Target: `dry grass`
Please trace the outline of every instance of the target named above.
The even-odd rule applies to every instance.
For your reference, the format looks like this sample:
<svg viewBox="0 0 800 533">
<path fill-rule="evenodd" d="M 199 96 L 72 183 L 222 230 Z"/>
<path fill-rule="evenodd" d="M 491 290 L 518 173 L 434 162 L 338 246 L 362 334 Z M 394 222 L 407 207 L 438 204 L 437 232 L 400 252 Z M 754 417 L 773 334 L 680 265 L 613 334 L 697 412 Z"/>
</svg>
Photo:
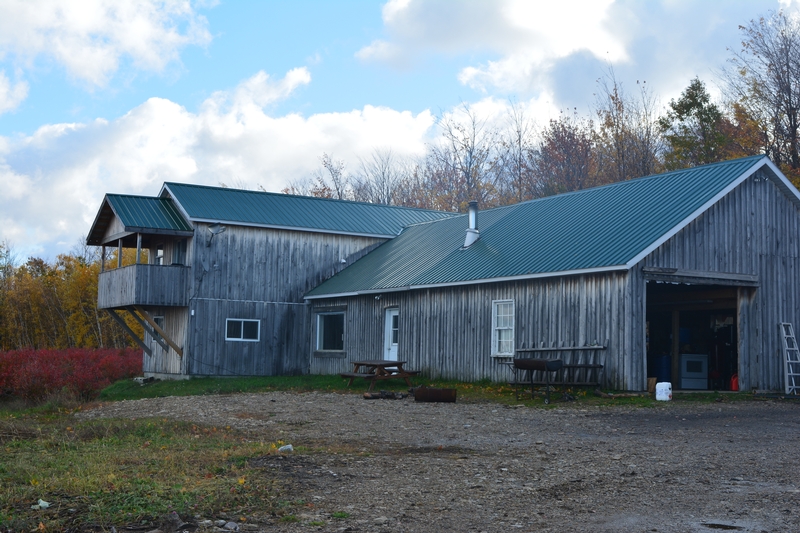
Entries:
<svg viewBox="0 0 800 533">
<path fill-rule="evenodd" d="M 3 460 L 0 464 L 0 527 L 22 531 L 45 528 L 49 530 L 79 529 L 95 525 L 155 524 L 173 510 L 183 517 L 202 516 L 255 516 L 280 511 L 282 485 L 263 471 L 250 465 L 248 460 L 276 453 L 280 443 L 250 440 L 228 428 L 218 428 L 158 419 L 127 421 L 108 420 L 77 423 L 69 413 L 56 416 L 6 415 L 0 423 Z M 30 509 L 40 498 L 52 504 L 48 509 Z"/>
</svg>

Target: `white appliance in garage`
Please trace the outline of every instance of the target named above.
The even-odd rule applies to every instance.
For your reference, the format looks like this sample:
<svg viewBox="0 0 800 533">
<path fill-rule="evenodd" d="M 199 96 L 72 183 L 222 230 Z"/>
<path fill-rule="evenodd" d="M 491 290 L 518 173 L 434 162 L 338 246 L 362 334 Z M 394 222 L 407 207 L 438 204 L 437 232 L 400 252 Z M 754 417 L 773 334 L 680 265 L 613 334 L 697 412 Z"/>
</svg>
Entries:
<svg viewBox="0 0 800 533">
<path fill-rule="evenodd" d="M 689 389 L 708 390 L 708 354 L 680 354 L 680 389 Z"/>
</svg>

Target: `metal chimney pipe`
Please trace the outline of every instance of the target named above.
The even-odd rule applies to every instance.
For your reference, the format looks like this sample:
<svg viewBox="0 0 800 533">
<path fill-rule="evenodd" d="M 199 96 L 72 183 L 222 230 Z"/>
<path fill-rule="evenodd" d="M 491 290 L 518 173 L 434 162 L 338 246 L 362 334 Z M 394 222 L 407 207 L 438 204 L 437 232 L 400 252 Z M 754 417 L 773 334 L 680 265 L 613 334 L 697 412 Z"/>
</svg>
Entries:
<svg viewBox="0 0 800 533">
<path fill-rule="evenodd" d="M 480 238 L 480 233 L 477 226 L 478 206 L 477 201 L 470 201 L 468 205 L 468 221 L 469 226 L 466 231 L 466 236 L 464 246 L 466 249 Z"/>
<path fill-rule="evenodd" d="M 468 205 L 469 225 L 469 229 L 478 230 L 477 225 L 478 205 L 477 201 L 470 201 Z"/>
</svg>

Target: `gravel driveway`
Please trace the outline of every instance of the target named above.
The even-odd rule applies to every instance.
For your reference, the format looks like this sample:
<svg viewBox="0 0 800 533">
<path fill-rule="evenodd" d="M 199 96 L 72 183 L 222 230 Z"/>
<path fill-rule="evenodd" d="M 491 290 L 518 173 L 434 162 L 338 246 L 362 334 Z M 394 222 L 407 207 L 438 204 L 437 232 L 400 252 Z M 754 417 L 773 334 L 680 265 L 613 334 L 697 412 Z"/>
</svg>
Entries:
<svg viewBox="0 0 800 533">
<path fill-rule="evenodd" d="M 227 425 L 271 439 L 308 447 L 326 446 L 339 453 L 301 453 L 263 458 L 258 465 L 287 480 L 294 497 L 315 503 L 297 524 L 264 524 L 264 531 L 467 532 L 709 532 L 713 531 L 778 532 L 800 531 L 800 401 L 744 401 L 707 404 L 673 401 L 653 408 L 587 407 L 572 403 L 548 409 L 503 406 L 489 403 L 415 403 L 413 399 L 368 401 L 355 394 L 273 392 L 219 396 L 161 398 L 108 404 L 81 414 L 85 417 L 168 417 L 214 425 Z M 332 513 L 348 513 L 347 519 L 332 518 Z"/>
</svg>

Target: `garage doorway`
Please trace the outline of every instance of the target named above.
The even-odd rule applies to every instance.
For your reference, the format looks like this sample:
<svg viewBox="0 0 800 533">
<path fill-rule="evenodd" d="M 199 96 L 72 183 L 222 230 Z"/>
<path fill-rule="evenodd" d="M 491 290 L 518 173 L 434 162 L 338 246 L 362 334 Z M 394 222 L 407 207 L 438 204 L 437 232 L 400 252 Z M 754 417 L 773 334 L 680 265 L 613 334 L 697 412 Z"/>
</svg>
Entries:
<svg viewBox="0 0 800 533">
<path fill-rule="evenodd" d="M 671 382 L 674 390 L 738 390 L 739 346 L 739 333 L 737 329 L 738 289 L 734 286 L 680 284 L 648 281 L 646 292 L 646 319 L 647 377 L 656 377 L 658 382 L 665 381 Z"/>
</svg>

